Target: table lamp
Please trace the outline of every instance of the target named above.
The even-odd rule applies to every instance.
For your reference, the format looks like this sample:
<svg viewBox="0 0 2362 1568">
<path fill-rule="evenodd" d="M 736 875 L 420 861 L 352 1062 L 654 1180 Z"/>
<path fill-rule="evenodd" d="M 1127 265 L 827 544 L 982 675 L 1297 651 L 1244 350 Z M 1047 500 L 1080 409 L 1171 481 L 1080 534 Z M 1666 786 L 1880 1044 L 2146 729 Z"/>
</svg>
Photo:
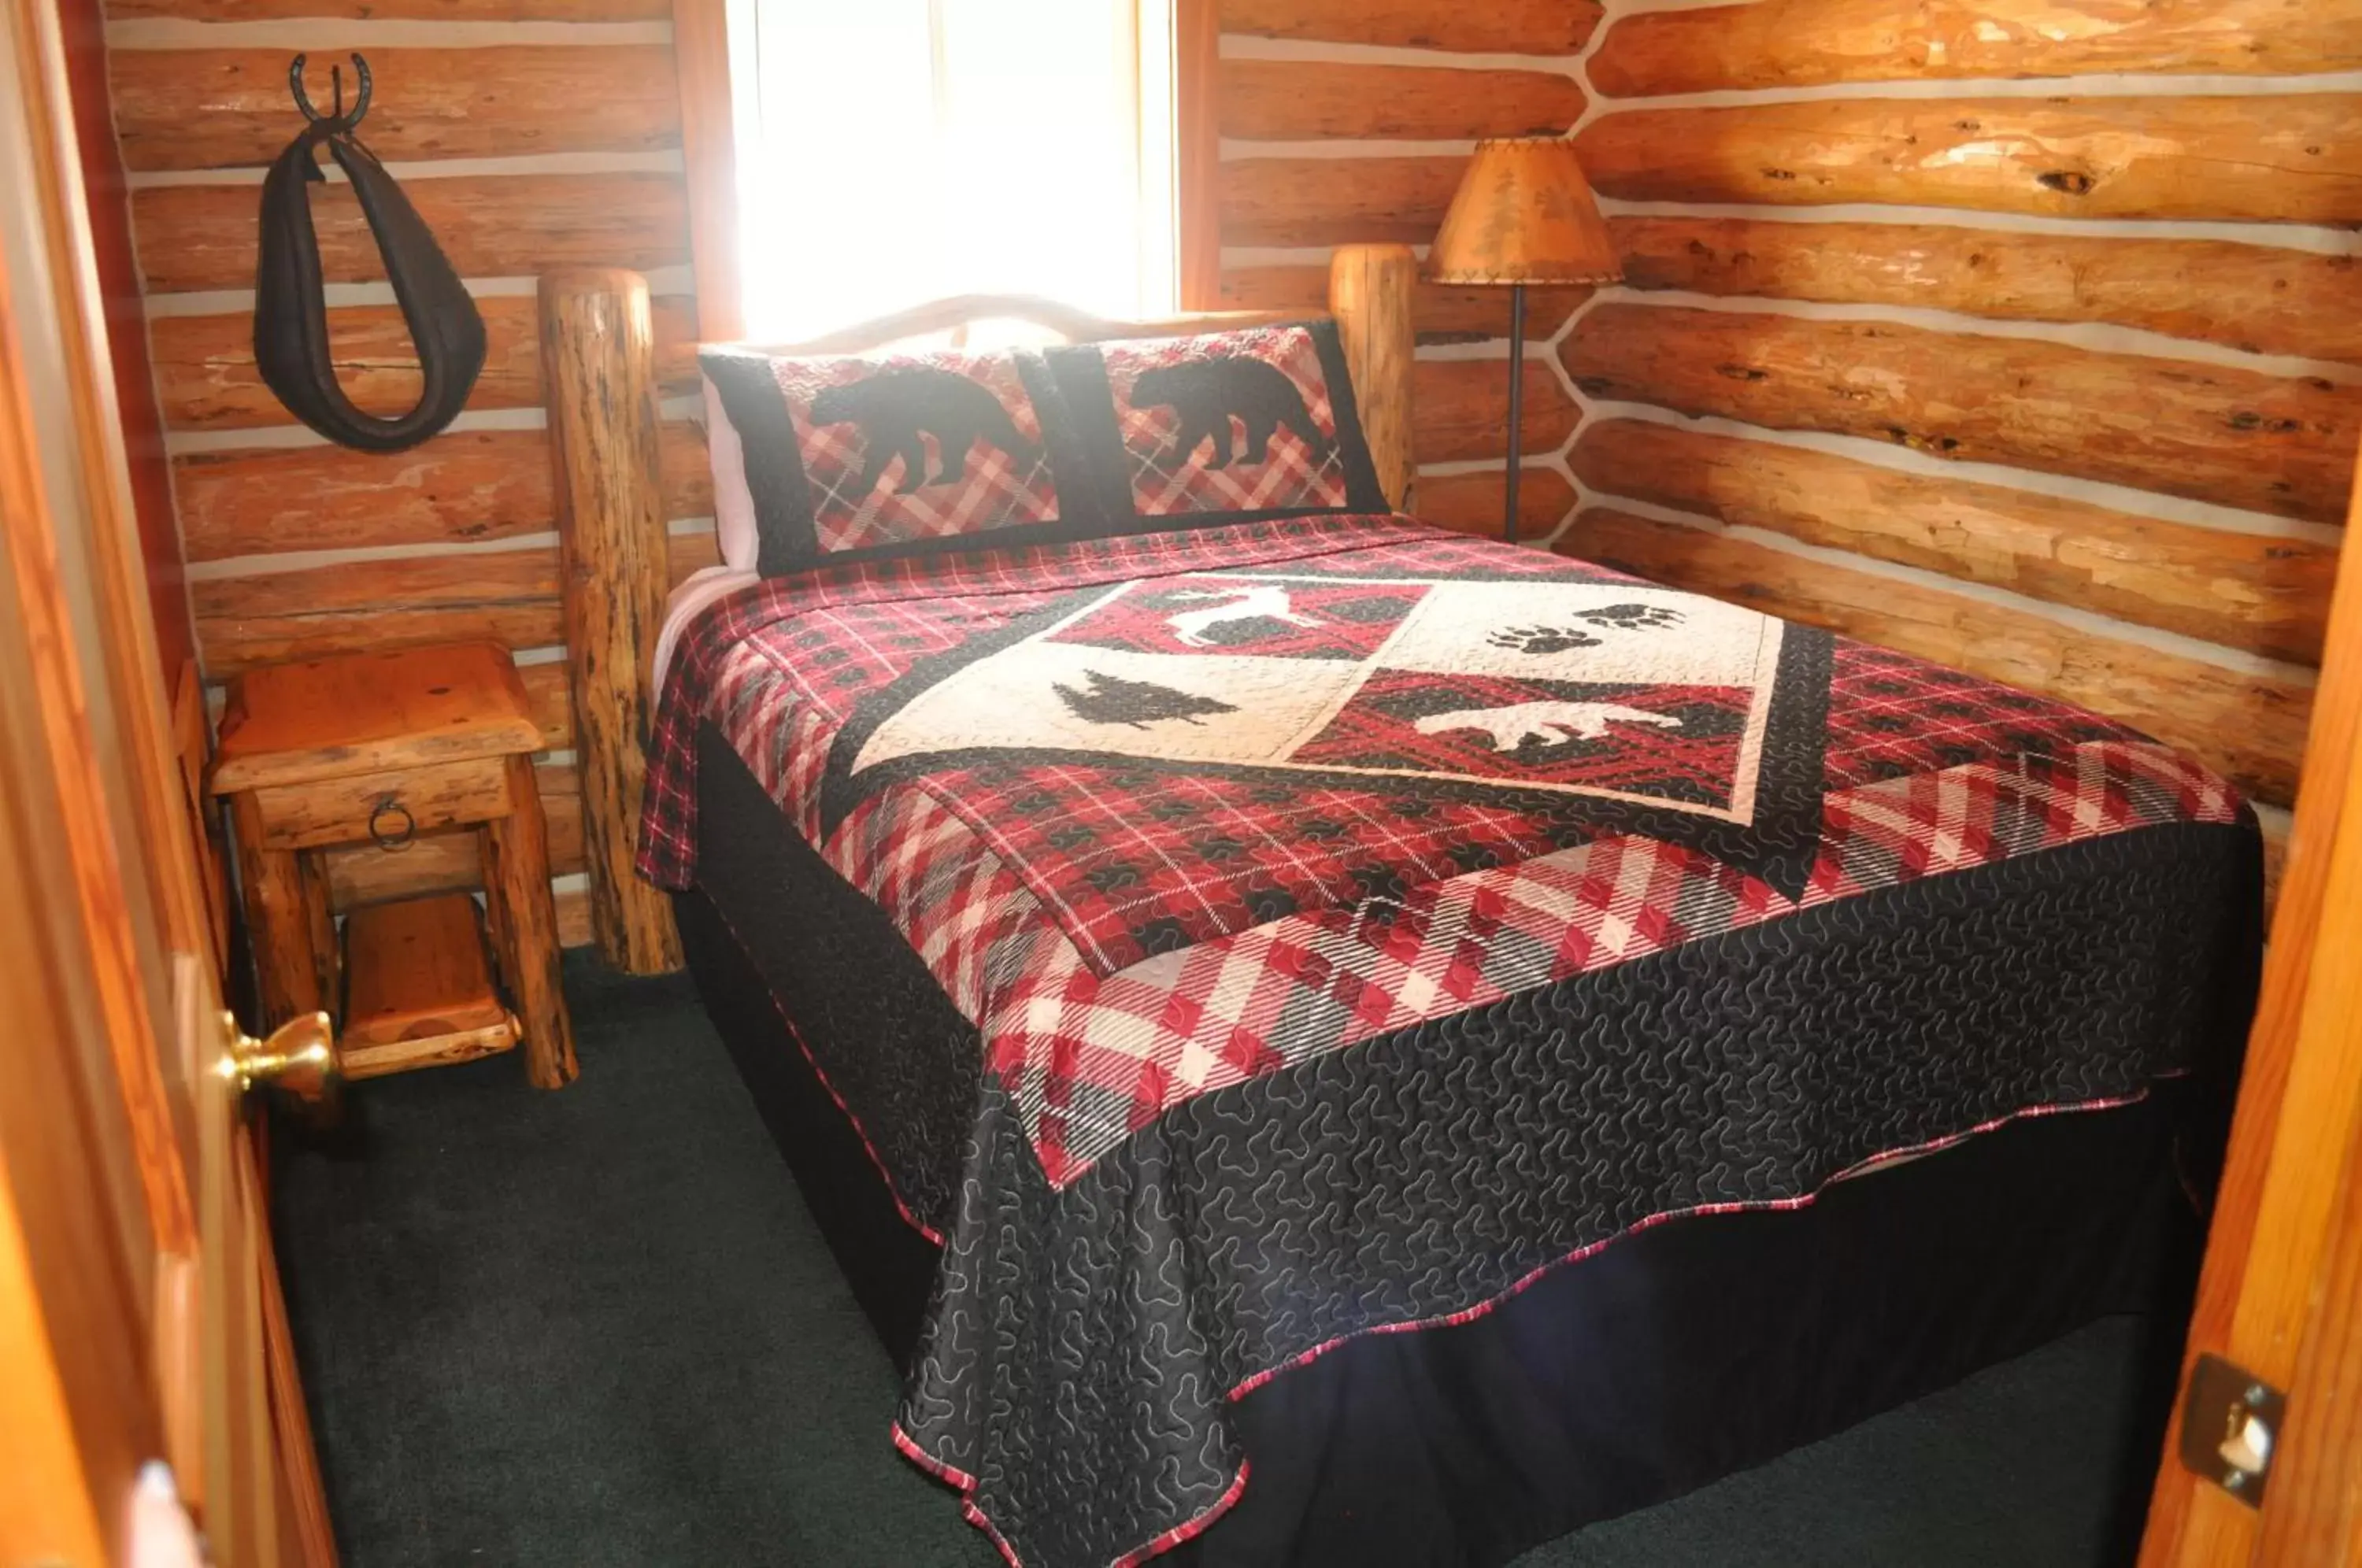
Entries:
<svg viewBox="0 0 2362 1568">
<path fill-rule="evenodd" d="M 1508 285 L 1511 293 L 1507 468 L 1504 539 L 1517 543 L 1520 467 L 1525 296 L 1526 285 L 1598 285 L 1619 282 L 1623 274 L 1606 227 L 1571 142 L 1562 138 L 1492 138 L 1478 143 L 1428 256 L 1424 274 L 1429 282 L 1453 285 Z"/>
</svg>

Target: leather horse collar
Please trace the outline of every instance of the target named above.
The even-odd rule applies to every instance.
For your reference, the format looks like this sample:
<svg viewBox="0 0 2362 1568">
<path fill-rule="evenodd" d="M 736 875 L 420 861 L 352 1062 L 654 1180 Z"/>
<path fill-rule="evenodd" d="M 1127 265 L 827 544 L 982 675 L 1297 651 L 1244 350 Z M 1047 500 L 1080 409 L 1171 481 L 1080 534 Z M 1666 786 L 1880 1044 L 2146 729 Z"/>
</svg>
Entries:
<svg viewBox="0 0 2362 1568">
<path fill-rule="evenodd" d="M 367 74 L 353 113 L 319 116 L 303 96 L 300 56 L 292 72 L 298 103 L 311 121 L 273 161 L 263 184 L 253 331 L 256 362 L 265 383 L 303 423 L 335 442 L 365 450 L 394 452 L 417 445 L 444 428 L 462 408 L 487 354 L 486 330 L 474 303 L 429 230 L 389 173 L 352 133 L 369 101 Z M 326 182 L 315 150 L 324 145 L 350 181 L 380 252 L 420 363 L 425 385 L 416 405 L 401 415 L 383 419 L 355 407 L 337 382 L 329 340 L 322 273 L 307 185 Z"/>
</svg>

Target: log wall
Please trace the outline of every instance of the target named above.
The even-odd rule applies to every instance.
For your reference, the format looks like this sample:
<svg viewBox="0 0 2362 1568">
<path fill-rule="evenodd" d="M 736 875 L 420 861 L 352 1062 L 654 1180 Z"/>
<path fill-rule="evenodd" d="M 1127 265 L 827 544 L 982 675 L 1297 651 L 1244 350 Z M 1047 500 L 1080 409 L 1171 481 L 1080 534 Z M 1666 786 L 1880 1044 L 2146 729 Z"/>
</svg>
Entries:
<svg viewBox="0 0 2362 1568">
<path fill-rule="evenodd" d="M 1432 237 L 1476 138 L 1567 133 L 1593 102 L 1579 65 L 1604 13 L 1592 0 L 1507 0 L 1473 6 L 1441 0 L 1222 0 L 1220 73 L 1221 304 L 1241 308 L 1319 306 L 1332 248 L 1355 241 L 1402 241 L 1423 248 Z M 1508 291 L 1421 285 L 1414 304 L 1418 346 L 1414 443 L 1418 469 L 1414 509 L 1434 521 L 1487 535 L 1500 529 L 1507 448 Z M 1581 416 L 1571 386 L 1550 361 L 1548 347 L 1588 293 L 1581 288 L 1530 291 L 1519 523 L 1526 537 L 1549 539 L 1573 516 L 1576 489 L 1561 456 Z"/>
<path fill-rule="evenodd" d="M 564 654 L 557 545 L 534 292 L 536 275 L 561 266 L 627 266 L 650 276 L 666 410 L 663 446 L 675 575 L 713 559 L 710 485 L 694 411 L 694 307 L 669 0 L 110 0 L 107 33 L 115 131 L 125 168 L 200 657 L 215 683 L 255 663 L 327 651 L 490 635 L 515 650 L 550 745 L 540 765 L 565 940 L 587 941 L 581 816 Z M 334 447 L 293 422 L 259 381 L 249 347 L 259 186 L 264 166 L 301 125 L 284 89 L 288 58 L 307 51 L 315 103 L 329 103 L 327 66 L 356 49 L 369 57 L 377 90 L 361 138 L 391 166 L 476 296 L 491 347 L 467 410 L 449 430 L 407 453 L 378 456 Z M 344 385 L 363 408 L 406 408 L 418 388 L 415 359 L 348 185 L 314 187 L 334 348 Z M 339 855 L 331 874 L 340 901 L 387 897 L 472 882 L 478 867 L 463 834 L 392 857 L 369 849 Z"/>
<path fill-rule="evenodd" d="M 1586 108 L 1573 133 L 1626 261 L 1627 282 L 1580 304 L 1552 350 L 1575 428 L 1563 453 L 1572 516 L 1555 547 L 2050 691 L 2126 719 L 2222 767 L 2252 795 L 2277 836 L 2293 795 L 2362 422 L 2362 0 L 1610 0 L 1573 63 Z M 1308 211 L 1314 230 L 1350 208 L 1407 224 L 1429 201 L 1426 173 L 1332 191 Z M 1269 227 L 1267 180 L 1242 204 Z"/>
<path fill-rule="evenodd" d="M 1225 0 L 1221 105 L 1223 293 L 1240 305 L 1314 302 L 1326 248 L 1346 239 L 1429 240 L 1474 138 L 1569 124 L 1626 259 L 1624 286 L 1537 300 L 1550 374 L 1529 381 L 1524 526 L 1565 550 L 1971 667 L 2127 718 L 2217 764 L 2246 787 L 2277 833 L 2292 793 L 2362 424 L 2362 0 L 1575 0 L 1496 6 Z M 1500 504 L 1502 298 L 1486 291 L 1425 289 L 1420 296 L 1419 510 L 1450 525 L 1489 531 Z"/>
</svg>

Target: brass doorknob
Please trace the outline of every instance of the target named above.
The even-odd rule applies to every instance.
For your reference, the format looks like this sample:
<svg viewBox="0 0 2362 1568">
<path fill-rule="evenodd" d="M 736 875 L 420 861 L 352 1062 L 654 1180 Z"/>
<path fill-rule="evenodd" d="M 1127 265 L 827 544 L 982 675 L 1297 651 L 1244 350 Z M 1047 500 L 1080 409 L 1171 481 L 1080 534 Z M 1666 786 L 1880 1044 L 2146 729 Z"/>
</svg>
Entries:
<svg viewBox="0 0 2362 1568">
<path fill-rule="evenodd" d="M 329 1014 L 317 1011 L 294 1017 L 260 1041 L 243 1033 L 230 1014 L 224 1013 L 225 1033 L 230 1043 L 218 1070 L 242 1091 L 264 1082 L 309 1103 L 327 1099 L 343 1075 Z"/>
</svg>

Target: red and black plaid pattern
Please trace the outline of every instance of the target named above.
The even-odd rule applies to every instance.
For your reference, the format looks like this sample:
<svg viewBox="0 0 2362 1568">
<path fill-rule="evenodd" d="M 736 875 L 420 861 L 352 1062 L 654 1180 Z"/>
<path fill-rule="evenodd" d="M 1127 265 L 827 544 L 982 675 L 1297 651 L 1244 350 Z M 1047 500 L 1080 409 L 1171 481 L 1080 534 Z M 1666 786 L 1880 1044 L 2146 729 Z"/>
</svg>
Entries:
<svg viewBox="0 0 2362 1568">
<path fill-rule="evenodd" d="M 1119 761 L 963 763 L 880 789 L 828 828 L 822 809 L 831 742 L 861 699 L 931 656 L 1082 587 L 1286 562 L 1291 574 L 1442 578 L 1455 566 L 1524 574 L 1529 558 L 1385 518 L 1327 518 L 813 571 L 762 584 L 712 610 L 687 639 L 660 710 L 640 864 L 659 881 L 680 887 L 693 870 L 693 729 L 710 717 L 829 862 L 883 907 L 985 1038 L 989 1062 L 1021 1101 L 1045 1171 L 1062 1185 L 1154 1118 L 1190 1097 L 1380 1034 L 1623 961 L 1871 890 L 2153 823 L 2235 822 L 2241 803 L 2221 778 L 2121 727 L 2070 707 L 1843 641 L 1832 654 L 1819 838 L 1809 878 L 1794 898 L 1704 850 L 1628 832 L 1553 830 L 1511 803 L 1442 801 L 1413 792 L 1124 766 Z"/>
<path fill-rule="evenodd" d="M 2235 790 L 2219 777 L 2152 741 L 2130 736 L 2081 743 L 2053 753 L 1992 758 L 1937 771 L 1902 776 L 1827 796 L 1822 856 L 1800 905 L 1818 904 L 1917 878 L 1972 867 L 2030 852 L 2159 823 L 2234 823 L 2245 809 Z"/>
<path fill-rule="evenodd" d="M 899 601 L 832 606 L 781 625 L 768 653 L 813 693 L 825 699 L 832 712 L 841 712 L 869 691 L 892 681 L 922 657 L 957 647 L 979 627 L 991 627 L 1050 603 L 1057 595 L 1041 591 L 981 597 L 954 596 L 926 602 Z"/>
<path fill-rule="evenodd" d="M 1347 504 L 1347 488 L 1335 409 L 1313 334 L 1308 327 L 1270 327 L 1198 337 L 1141 340 L 1106 346 L 1103 356 L 1135 510 L 1142 516 L 1338 508 Z M 1219 433 L 1182 448 L 1183 414 L 1170 403 L 1134 400 L 1143 373 L 1216 359 L 1256 359 L 1277 370 L 1294 388 L 1322 439 L 1318 446 L 1285 423 L 1272 435 L 1263 461 L 1253 463 L 1226 420 Z M 1218 444 L 1231 447 L 1231 460 L 1216 468 Z"/>
<path fill-rule="evenodd" d="M 953 812 L 924 797 L 888 810 L 873 801 L 857 809 L 829 841 L 831 866 L 890 916 L 964 1016 L 980 1016 L 992 996 L 989 977 L 1031 972 L 1052 966 L 1065 943 L 1054 923 L 1044 920 L 1023 882 Z"/>
<path fill-rule="evenodd" d="M 900 356 L 777 359 L 769 362 L 789 414 L 810 489 L 814 534 L 819 549 L 828 553 L 949 537 L 1058 519 L 1059 499 L 1041 417 L 1010 355 L 936 351 Z M 1012 424 L 1024 449 L 1012 453 L 985 439 L 948 455 L 933 429 L 919 431 L 926 472 L 911 474 L 907 455 L 880 453 L 869 443 L 883 426 L 852 420 L 816 424 L 813 405 L 828 391 L 866 382 L 889 393 L 896 378 L 916 371 L 955 374 L 987 391 Z M 964 478 L 949 483 L 932 482 L 964 460 Z"/>
<path fill-rule="evenodd" d="M 1109 971 L 1288 914 L 1386 897 L 1476 866 L 1514 861 L 1560 847 L 1581 830 L 1539 822 L 1515 806 L 1426 799 L 1417 794 L 1122 767 L 1079 759 L 1068 764 L 982 764 L 932 774 L 929 783 L 974 823 L 979 838 L 1019 872 L 1036 899 L 1093 966 Z"/>
<path fill-rule="evenodd" d="M 1044 1170 L 1058 1186 L 1072 1181 L 1131 1134 L 1187 1099 L 1426 1021 L 1871 889 L 2156 823 L 2236 821 L 2241 805 L 2224 782 L 2154 744 L 2109 742 L 2081 746 L 2064 756 L 1982 762 L 1829 796 L 1822 859 L 1803 899 L 1794 900 L 1698 851 L 1628 834 L 1425 886 L 1398 898 L 1280 920 L 1102 977 L 1071 949 L 1041 948 L 1033 969 L 989 1001 L 978 1019 L 991 1066 L 1021 1106 Z"/>
<path fill-rule="evenodd" d="M 685 889 L 693 880 L 696 860 L 696 730 L 716 710 L 725 668 L 791 683 L 834 726 L 861 692 L 895 678 L 933 643 L 906 646 L 870 636 L 849 650 L 805 620 L 823 613 L 859 610 L 897 620 L 907 632 L 931 640 L 961 635 L 977 624 L 1026 613 L 1059 593 L 1077 587 L 1284 562 L 1299 571 L 1334 553 L 1352 558 L 1390 545 L 1418 544 L 1421 562 L 1440 569 L 1482 560 L 1485 546 L 1397 517 L 1339 514 L 947 555 L 848 562 L 766 580 L 710 607 L 682 636 L 670 668 L 648 747 L 650 762 L 636 867 L 656 886 Z M 818 643 L 828 669 L 806 669 L 789 648 Z M 1573 564 L 1537 556 L 1542 569 Z M 1604 569 L 1585 568 L 1596 579 L 1614 579 Z"/>
<path fill-rule="evenodd" d="M 2143 740 L 2139 732 L 2092 712 L 1880 647 L 1839 640 L 1833 659 L 1825 760 L 1827 786 L 1837 789 L 1952 767 L 1987 756 L 2050 753 L 2096 740 Z"/>
</svg>

